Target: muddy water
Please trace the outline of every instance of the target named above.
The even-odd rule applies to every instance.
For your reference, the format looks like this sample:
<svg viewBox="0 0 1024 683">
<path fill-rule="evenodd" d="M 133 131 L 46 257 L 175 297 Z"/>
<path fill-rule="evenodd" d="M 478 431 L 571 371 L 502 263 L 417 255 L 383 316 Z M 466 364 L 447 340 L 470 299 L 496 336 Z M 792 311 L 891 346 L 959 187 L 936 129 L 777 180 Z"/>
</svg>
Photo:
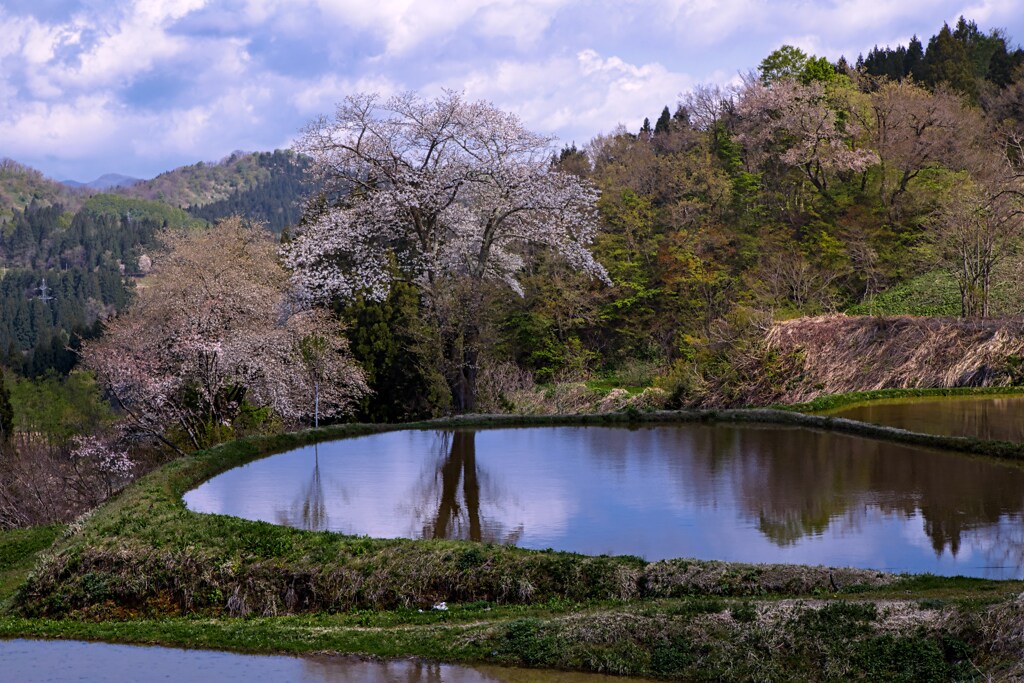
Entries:
<svg viewBox="0 0 1024 683">
<path fill-rule="evenodd" d="M 571 683 L 615 683 L 641 680 L 596 675 L 489 667 L 477 668 L 404 660 L 392 661 L 365 661 L 350 657 L 323 656 L 309 657 L 246 655 L 212 651 L 120 645 L 74 641 L 0 640 L 0 680 L 21 683 L 124 683 L 169 681 L 195 683 L 313 683 L 340 682 L 365 683 L 553 683 L 560 681 Z"/>
<path fill-rule="evenodd" d="M 883 401 L 841 409 L 830 414 L 835 416 L 901 428 L 913 431 L 948 436 L 970 436 L 978 438 L 1024 442 L 1024 396 L 1002 397 L 981 397 L 910 399 Z"/>
<path fill-rule="evenodd" d="M 833 433 L 778 427 L 684 424 L 638 428 L 562 427 L 443 431 L 400 431 L 312 446 L 263 459 L 220 475 L 184 496 L 189 509 L 306 528 L 380 537 L 456 538 L 598 554 L 633 554 L 652 560 L 682 556 L 733 561 L 819 564 L 998 578 L 1024 577 L 1024 470 L 1007 464 Z"/>
</svg>

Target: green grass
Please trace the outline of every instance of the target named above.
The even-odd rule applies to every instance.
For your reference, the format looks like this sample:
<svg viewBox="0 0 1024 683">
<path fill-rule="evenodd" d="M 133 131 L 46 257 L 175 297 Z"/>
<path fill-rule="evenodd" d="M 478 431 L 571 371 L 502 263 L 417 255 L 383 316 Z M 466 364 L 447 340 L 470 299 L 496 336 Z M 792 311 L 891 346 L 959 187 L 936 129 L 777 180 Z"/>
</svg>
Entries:
<svg viewBox="0 0 1024 683">
<path fill-rule="evenodd" d="M 959 291 L 955 280 L 948 271 L 935 270 L 913 278 L 884 291 L 862 303 L 851 306 L 845 312 L 850 315 L 896 316 L 901 315 L 952 317 L 960 315 L 961 311 Z"/>
<path fill-rule="evenodd" d="M 881 401 L 911 398 L 970 397 L 1024 395 L 1024 387 L 1016 386 L 1006 387 L 967 387 L 887 389 L 863 392 L 853 392 L 820 396 L 811 401 L 797 404 L 777 404 L 769 407 L 775 409 L 813 414 L 827 414 L 848 407 Z"/>
<path fill-rule="evenodd" d="M 956 281 L 949 271 L 936 269 L 902 282 L 870 298 L 865 302 L 851 306 L 844 311 L 849 315 L 953 317 L 961 316 L 960 292 Z M 1005 316 L 1018 315 L 1021 309 L 1019 297 L 1015 289 L 1015 273 L 1006 271 L 1013 267 L 1007 264 L 1003 268 L 990 293 L 990 305 L 994 316 Z"/>
<path fill-rule="evenodd" d="M 939 627 L 929 626 L 932 607 L 911 603 L 894 615 L 891 608 L 863 600 L 785 601 L 709 599 L 698 597 L 625 603 L 611 602 L 533 606 L 466 605 L 443 612 L 422 613 L 406 611 L 248 618 L 168 618 L 125 621 L 39 620 L 0 617 L 0 637 L 55 637 L 266 653 L 342 652 L 384 657 L 417 656 L 434 660 L 526 666 L 696 680 L 949 680 L 958 678 L 969 660 L 985 666 L 982 644 L 962 637 L 956 619 L 966 624 L 981 614 L 978 608 L 945 607 L 948 618 Z M 893 628 L 895 623 L 910 624 L 905 629 Z"/>
<path fill-rule="evenodd" d="M 10 598 L 17 585 L 21 584 L 35 563 L 38 553 L 50 547 L 59 536 L 64 527 L 60 525 L 52 525 L 28 528 L 0 531 L 0 607 Z"/>
</svg>

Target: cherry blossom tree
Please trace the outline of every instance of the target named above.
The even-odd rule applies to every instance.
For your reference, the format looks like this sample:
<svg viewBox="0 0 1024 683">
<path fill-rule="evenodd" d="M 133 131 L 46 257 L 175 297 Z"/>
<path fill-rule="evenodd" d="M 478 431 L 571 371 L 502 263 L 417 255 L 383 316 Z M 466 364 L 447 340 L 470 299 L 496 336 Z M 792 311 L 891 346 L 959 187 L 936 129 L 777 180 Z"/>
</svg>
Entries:
<svg viewBox="0 0 1024 683">
<path fill-rule="evenodd" d="M 799 169 L 822 196 L 829 198 L 829 184 L 832 174 L 840 172 L 859 172 L 879 162 L 876 152 L 857 145 L 864 131 L 857 120 L 848 115 L 849 105 L 841 88 L 831 88 L 818 80 L 805 84 L 794 79 L 786 78 L 766 84 L 755 80 L 746 83 L 740 94 L 737 107 L 740 118 L 740 137 L 752 162 L 758 165 L 769 159 L 777 160 L 786 166 Z"/>
<path fill-rule="evenodd" d="M 878 151 L 881 163 L 879 191 L 881 200 L 890 208 L 894 207 L 901 196 L 907 192 L 910 182 L 929 166 L 946 165 L 956 167 L 967 146 L 962 131 L 971 127 L 980 127 L 980 121 L 972 120 L 972 114 L 963 105 L 955 94 L 941 86 L 932 93 L 909 81 L 883 82 L 870 97 L 870 118 L 868 125 L 873 133 L 875 147 Z"/>
<path fill-rule="evenodd" d="M 356 94 L 341 102 L 332 118 L 322 117 L 309 124 L 295 147 L 312 160 L 311 172 L 331 200 L 308 212 L 303 229 L 285 249 L 285 260 L 301 289 L 316 300 L 351 299 L 360 294 L 374 300 L 384 300 L 394 277 L 406 278 L 421 287 L 425 312 L 444 333 L 449 379 L 457 409 L 474 409 L 483 292 L 487 283 L 499 283 L 521 295 L 522 289 L 517 277 L 534 249 L 553 250 L 575 268 L 607 281 L 607 274 L 587 249 L 595 233 L 597 191 L 577 176 L 552 169 L 552 139 L 529 132 L 517 118 L 485 102 L 468 102 L 459 93 L 447 91 L 432 101 L 408 92 L 385 100 L 375 94 Z"/>
<path fill-rule="evenodd" d="M 166 252 L 153 258 L 153 270 L 134 305 L 108 325 L 103 338 L 84 347 L 84 360 L 119 402 L 133 426 L 177 449 L 180 441 L 193 448 L 205 447 L 230 430 L 243 404 L 269 408 L 293 424 L 315 415 L 315 391 L 302 351 L 313 337 L 321 350 L 316 371 L 320 415 L 341 414 L 367 391 L 361 371 L 349 354 L 341 327 L 328 312 L 299 306 L 291 295 L 288 276 L 277 260 L 277 248 L 266 232 L 232 217 L 208 230 L 164 233 Z"/>
</svg>

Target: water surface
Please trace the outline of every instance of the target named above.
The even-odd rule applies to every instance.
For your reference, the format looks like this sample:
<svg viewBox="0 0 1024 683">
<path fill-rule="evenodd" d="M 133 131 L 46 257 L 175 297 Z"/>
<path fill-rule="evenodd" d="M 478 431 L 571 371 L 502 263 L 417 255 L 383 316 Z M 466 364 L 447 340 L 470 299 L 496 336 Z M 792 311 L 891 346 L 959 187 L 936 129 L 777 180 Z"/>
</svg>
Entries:
<svg viewBox="0 0 1024 683">
<path fill-rule="evenodd" d="M 978 396 L 974 397 L 954 397 L 901 399 L 880 401 L 839 409 L 830 415 L 926 433 L 947 436 L 969 436 L 977 438 L 1024 442 L 1024 396 L 999 397 Z"/>
<path fill-rule="evenodd" d="M 287 656 L 245 655 L 223 652 L 73 641 L 41 640 L 0 640 L 0 680 L 22 683 L 134 683 L 138 681 L 169 681 L 195 683 L 310 683 L 342 682 L 365 683 L 613 683 L 640 680 L 599 675 L 492 667 L 473 668 L 409 660 L 367 661 L 352 657 L 332 656 Z"/>
<path fill-rule="evenodd" d="M 1005 463 L 833 433 L 782 427 L 686 424 L 639 427 L 547 427 L 482 430 L 399 431 L 320 444 L 265 458 L 217 476 L 184 496 L 189 509 L 312 529 L 378 537 L 455 538 L 599 554 L 636 554 L 649 560 L 682 557 L 736 561 L 818 564 L 997 578 L 1024 577 L 1024 470 Z"/>
</svg>

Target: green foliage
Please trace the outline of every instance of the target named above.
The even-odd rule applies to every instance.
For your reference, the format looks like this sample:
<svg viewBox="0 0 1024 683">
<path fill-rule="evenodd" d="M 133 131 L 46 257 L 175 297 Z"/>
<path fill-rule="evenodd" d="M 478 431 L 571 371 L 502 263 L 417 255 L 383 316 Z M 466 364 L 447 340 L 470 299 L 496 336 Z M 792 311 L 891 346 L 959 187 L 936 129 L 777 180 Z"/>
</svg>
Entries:
<svg viewBox="0 0 1024 683">
<path fill-rule="evenodd" d="M 678 358 L 672 365 L 668 372 L 656 378 L 654 385 L 668 392 L 666 407 L 673 408 L 680 408 L 689 406 L 699 401 L 705 387 L 705 383 L 699 371 L 692 359 Z"/>
<path fill-rule="evenodd" d="M 342 314 L 350 323 L 346 330 L 352 354 L 363 369 L 371 394 L 363 399 L 355 413 L 356 419 L 374 422 L 399 422 L 435 416 L 447 408 L 451 400 L 447 385 L 439 369 L 440 364 L 434 355 L 439 349 L 430 329 L 420 318 L 420 300 L 418 288 L 409 283 L 397 280 L 392 284 L 386 301 L 376 302 L 360 297 L 343 309 Z"/>
<path fill-rule="evenodd" d="M 921 72 L 924 82 L 929 85 L 945 84 L 973 99 L 978 97 L 978 89 L 970 54 L 963 42 L 955 37 L 949 27 L 944 24 L 942 28 L 929 42 L 922 63 Z"/>
<path fill-rule="evenodd" d="M 559 644 L 550 631 L 543 622 L 537 619 L 520 619 L 511 622 L 505 628 L 503 643 L 503 654 L 515 656 L 520 659 L 528 666 L 535 666 L 545 664 L 553 659 L 559 648 Z"/>
<path fill-rule="evenodd" d="M 817 81 L 827 83 L 836 81 L 839 77 L 833 65 L 824 57 L 809 57 L 798 75 L 799 80 L 806 84 Z"/>
<path fill-rule="evenodd" d="M 10 392 L 14 416 L 14 430 L 24 433 L 39 434 L 53 445 L 63 445 L 76 435 L 93 433 L 96 429 L 112 422 L 114 416 L 109 404 L 104 401 L 94 377 L 89 372 L 75 371 L 65 378 L 51 374 L 39 379 L 17 379 Z"/>
<path fill-rule="evenodd" d="M 277 151 L 252 155 L 256 165 L 252 179 L 247 179 L 232 190 L 229 196 L 212 202 L 196 204 L 188 208 L 189 215 L 213 223 L 221 219 L 234 215 L 242 216 L 247 220 L 263 224 L 274 233 L 279 234 L 298 224 L 302 213 L 301 198 L 310 192 L 306 182 L 307 160 L 291 152 Z"/>
<path fill-rule="evenodd" d="M 654 135 L 662 135 L 670 132 L 671 115 L 668 107 L 666 105 L 655 124 L 654 131 Z"/>
<path fill-rule="evenodd" d="M 161 202 L 173 207 L 195 207 L 226 199 L 237 190 L 244 190 L 269 179 L 269 170 L 260 166 L 258 154 L 235 153 L 216 163 L 200 162 L 163 173 L 152 179 L 137 183 L 124 192 L 132 197 Z"/>
<path fill-rule="evenodd" d="M 960 300 L 956 282 L 948 271 L 934 270 L 903 282 L 847 309 L 846 313 L 852 315 L 896 316 L 901 315 L 956 317 L 960 312 Z"/>
<path fill-rule="evenodd" d="M 742 623 L 749 623 L 755 621 L 757 617 L 757 610 L 755 605 L 749 602 L 745 601 L 733 606 L 730 610 L 730 616 L 735 620 Z"/>
<path fill-rule="evenodd" d="M 8 159 L 0 159 L 0 233 L 3 233 L 3 223 L 10 221 L 13 215 L 24 210 L 31 205 L 53 205 L 58 204 L 76 209 L 81 202 L 82 196 L 67 186 L 49 179 L 38 171 Z"/>
<path fill-rule="evenodd" d="M 855 660 L 857 666 L 868 680 L 880 680 L 909 683 L 949 681 L 952 673 L 941 644 L 934 639 L 921 636 L 902 636 L 882 635 L 867 641 L 857 649 Z M 965 669 L 959 673 L 969 675 L 974 672 Z"/>
<path fill-rule="evenodd" d="M 0 232 L 0 265 L 5 271 L 0 281 L 0 360 L 20 374 L 36 377 L 51 370 L 66 375 L 77 363 L 76 352 L 82 340 L 98 336 L 100 320 L 126 307 L 133 293 L 134 284 L 121 273 L 133 273 L 144 249 L 154 245 L 156 232 L 163 223 L 158 215 L 105 213 L 86 208 L 69 217 L 60 206 L 43 206 L 32 204 L 22 212 L 16 212 L 5 230 Z M 137 201 L 105 194 L 93 198 L 99 208 L 126 207 Z M 41 299 L 43 279 L 46 283 L 48 299 Z"/>
<path fill-rule="evenodd" d="M 99 194 L 88 198 L 83 208 L 97 216 L 112 217 L 128 224 L 133 221 L 148 222 L 160 227 L 181 228 L 203 225 L 191 217 L 184 210 L 159 202 L 139 199 L 112 194 Z"/>
<path fill-rule="evenodd" d="M 771 53 L 761 61 L 758 70 L 762 82 L 767 85 L 778 80 L 799 78 L 808 62 L 808 55 L 800 49 L 790 45 L 784 45 Z"/>
<path fill-rule="evenodd" d="M 0 531 L 0 606 L 2 606 L 10 596 L 14 588 L 24 580 L 25 576 L 33 565 L 39 553 L 52 545 L 59 536 L 63 528 L 59 525 L 50 525 Z"/>
</svg>

